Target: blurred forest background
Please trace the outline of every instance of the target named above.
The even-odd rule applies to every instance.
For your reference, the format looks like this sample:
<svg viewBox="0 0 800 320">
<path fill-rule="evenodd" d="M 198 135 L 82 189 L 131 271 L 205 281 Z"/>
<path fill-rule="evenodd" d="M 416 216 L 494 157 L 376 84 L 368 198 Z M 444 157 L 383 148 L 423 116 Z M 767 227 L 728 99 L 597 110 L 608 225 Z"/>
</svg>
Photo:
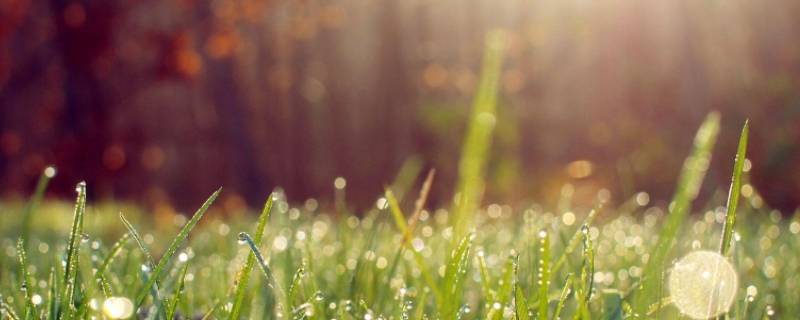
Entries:
<svg viewBox="0 0 800 320">
<path fill-rule="evenodd" d="M 54 197 L 73 197 L 75 182 L 86 179 L 93 199 L 132 200 L 160 210 L 193 210 L 216 186 L 225 186 L 224 208 L 259 207 L 272 187 L 282 186 L 290 200 L 303 201 L 308 197 L 332 198 L 334 177 L 346 177 L 348 203 L 357 208 L 371 206 L 405 161 L 415 156 L 425 168 L 438 169 L 432 197 L 437 204 L 444 205 L 452 195 L 463 133 L 477 81 L 486 30 L 502 28 L 508 36 L 487 194 L 490 201 L 512 202 L 528 198 L 551 204 L 568 182 L 579 196 L 607 188 L 618 203 L 644 189 L 653 199 L 668 200 L 698 124 L 711 109 L 722 112 L 722 128 L 704 192 L 727 188 L 738 133 L 745 118 L 751 118 L 751 180 L 768 205 L 791 211 L 800 201 L 800 2 L 793 0 L 758 1 L 510 0 L 307 0 L 0 0 L 0 195 L 8 199 L 29 194 L 44 166 L 54 163 L 59 172 L 48 193 Z"/>
</svg>

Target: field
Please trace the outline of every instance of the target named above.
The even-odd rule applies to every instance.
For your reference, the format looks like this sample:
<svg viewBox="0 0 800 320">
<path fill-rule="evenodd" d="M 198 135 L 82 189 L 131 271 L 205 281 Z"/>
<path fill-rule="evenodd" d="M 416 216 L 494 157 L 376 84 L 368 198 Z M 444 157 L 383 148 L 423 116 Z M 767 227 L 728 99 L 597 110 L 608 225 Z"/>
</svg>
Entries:
<svg viewBox="0 0 800 320">
<path fill-rule="evenodd" d="M 2 316 L 9 319 L 56 318 L 163 318 L 422 319 L 604 319 L 649 318 L 674 319 L 684 317 L 672 301 L 692 292 L 695 287 L 675 288 L 667 284 L 674 259 L 698 250 L 721 252 L 733 265 L 739 278 L 731 306 L 708 306 L 706 317 L 715 316 L 717 307 L 730 319 L 788 318 L 799 313 L 800 285 L 800 223 L 797 216 L 790 219 L 764 207 L 759 195 L 742 177 L 747 131 L 743 132 L 729 200 L 740 210 L 727 210 L 721 198 L 692 207 L 707 161 L 707 148 L 713 145 L 718 118 L 712 114 L 699 130 L 692 154 L 688 157 L 670 210 L 650 205 L 644 192 L 614 208 L 603 206 L 606 194 L 598 194 L 597 206 L 588 212 L 571 211 L 569 188 L 564 190 L 560 208 L 546 208 L 533 204 L 522 207 L 494 204 L 483 206 L 458 201 L 452 209 L 424 210 L 426 191 L 433 178 L 429 176 L 411 210 L 404 214 L 400 204 L 412 203 L 396 197 L 390 187 L 378 197 L 375 208 L 358 216 L 324 211 L 313 200 L 299 205 L 287 203 L 279 189 L 271 195 L 260 215 L 216 216 L 213 204 L 219 190 L 189 219 L 179 215 L 151 219 L 135 207 L 114 203 L 86 203 L 86 184 L 78 184 L 76 204 L 44 202 L 39 198 L 53 171 L 46 171 L 30 203 L 1 203 L 2 231 L 0 265 Z M 713 290 L 697 301 L 702 302 L 724 295 Z M 411 190 L 393 190 L 399 194 L 412 194 Z M 475 206 L 459 218 L 458 211 Z"/>
<path fill-rule="evenodd" d="M 333 206 L 310 200 L 303 203 L 288 202 L 280 189 L 265 197 L 264 209 L 251 214 L 222 215 L 215 202 L 222 189 L 216 191 L 191 215 L 154 215 L 133 204 L 87 201 L 87 184 L 77 183 L 75 203 L 45 201 L 41 198 L 56 169 L 45 169 L 29 201 L 0 202 L 0 314 L 5 319 L 115 319 L 120 318 L 183 319 L 645 319 L 718 318 L 733 319 L 795 318 L 800 312 L 800 220 L 767 208 L 758 192 L 748 181 L 747 147 L 749 124 L 743 126 L 729 190 L 700 203 L 695 202 L 708 167 L 721 122 L 719 113 L 711 113 L 700 126 L 668 207 L 653 205 L 644 191 L 611 207 L 608 192 L 599 192 L 593 209 L 573 208 L 571 187 L 563 187 L 558 207 L 548 208 L 534 203 L 482 204 L 485 169 L 495 122 L 495 103 L 503 43 L 497 34 L 490 35 L 474 107 L 458 168 L 459 178 L 453 203 L 446 208 L 429 208 L 425 202 L 435 174 L 431 172 L 420 186 L 402 182 L 417 180 L 418 173 L 404 173 L 384 190 L 375 190 L 375 208 L 361 212 L 350 212 L 343 196 Z M 347 187 L 344 179 L 333 184 L 341 196 Z"/>
</svg>

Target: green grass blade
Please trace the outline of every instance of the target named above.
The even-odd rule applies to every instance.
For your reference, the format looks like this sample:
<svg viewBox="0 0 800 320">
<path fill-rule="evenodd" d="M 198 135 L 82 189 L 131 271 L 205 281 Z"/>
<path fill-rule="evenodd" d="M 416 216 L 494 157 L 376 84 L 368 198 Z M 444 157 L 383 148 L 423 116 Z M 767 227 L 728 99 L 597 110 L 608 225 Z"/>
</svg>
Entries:
<svg viewBox="0 0 800 320">
<path fill-rule="evenodd" d="M 168 306 L 166 312 L 166 319 L 174 319 L 177 308 L 178 302 L 180 301 L 180 297 L 184 287 L 186 275 L 188 268 L 189 262 L 185 262 L 181 270 L 179 281 L 175 288 L 172 299 L 169 301 Z"/>
<path fill-rule="evenodd" d="M 75 289 L 78 285 L 77 271 L 79 255 L 80 243 L 82 239 L 83 231 L 83 224 L 86 201 L 86 182 L 79 182 L 76 188 L 78 194 L 76 201 L 67 251 L 67 258 L 64 276 L 63 291 L 61 294 L 60 308 L 58 314 L 62 317 L 66 312 L 71 314 L 73 307 L 72 305 Z"/>
<path fill-rule="evenodd" d="M 498 30 L 487 34 L 486 45 L 480 79 L 476 95 L 474 99 L 472 112 L 464 142 L 459 164 L 457 190 L 460 197 L 454 215 L 453 223 L 454 233 L 453 241 L 457 241 L 463 238 L 471 224 L 473 214 L 480 202 L 484 187 L 484 174 L 496 120 L 496 105 L 498 86 L 502 64 L 502 55 L 505 45 L 505 34 Z"/>
<path fill-rule="evenodd" d="M 205 213 L 210 206 L 218 196 L 222 189 L 220 188 L 211 195 L 201 207 L 196 212 L 188 222 L 184 226 L 173 240 L 160 260 L 147 282 L 137 295 L 134 310 L 137 310 L 139 306 L 143 303 L 149 291 L 153 286 L 161 273 L 174 255 L 178 248 Z"/>
<path fill-rule="evenodd" d="M 483 291 L 484 299 L 487 303 L 491 303 L 496 300 L 493 292 L 491 288 L 491 277 L 489 273 L 486 261 L 484 256 L 484 252 L 480 251 L 477 255 L 478 259 L 479 272 L 481 277 L 482 291 Z"/>
<path fill-rule="evenodd" d="M 572 281 L 572 273 L 568 274 L 564 284 L 555 310 L 553 315 L 553 319 L 560 319 L 561 313 L 568 297 L 571 291 Z"/>
<path fill-rule="evenodd" d="M 518 281 L 515 286 L 514 293 L 515 296 L 516 320 L 530 320 L 529 307 L 524 292 Z"/>
<path fill-rule="evenodd" d="M 545 229 L 539 232 L 540 242 L 538 280 L 539 287 L 538 302 L 538 319 L 547 319 L 548 315 L 549 303 L 548 294 L 550 282 L 550 238 L 549 234 Z"/>
<path fill-rule="evenodd" d="M 262 254 L 258 247 L 250 235 L 245 232 L 241 232 L 238 236 L 239 240 L 245 242 L 251 250 L 255 257 L 259 267 L 267 281 L 268 287 L 272 290 L 273 296 L 278 297 L 279 305 L 285 313 L 291 311 L 285 293 L 281 290 L 279 282 L 274 278 L 271 269 Z"/>
<path fill-rule="evenodd" d="M 33 305 L 31 301 L 33 288 L 30 278 L 27 256 L 23 239 L 19 238 L 17 242 L 17 253 L 20 266 L 20 291 L 22 292 L 25 299 L 25 308 L 23 314 L 24 319 L 28 319 L 32 317 Z"/>
<path fill-rule="evenodd" d="M 118 241 L 113 244 L 108 253 L 106 257 L 103 261 L 99 268 L 98 268 L 96 273 L 98 277 L 102 276 L 109 266 L 117 256 L 121 253 L 124 246 L 130 238 L 130 232 L 123 235 Z"/>
<path fill-rule="evenodd" d="M 42 199 L 50 180 L 56 175 L 56 169 L 52 166 L 48 166 L 42 173 L 39 178 L 33 194 L 27 205 L 25 206 L 22 218 L 21 237 L 23 241 L 25 249 L 28 249 L 27 245 L 31 227 L 31 217 L 38 207 Z"/>
<path fill-rule="evenodd" d="M 440 304 L 440 318 L 445 319 L 452 319 L 457 316 L 460 306 L 463 294 L 463 286 L 470 259 L 470 251 L 472 242 L 474 238 L 474 233 L 470 233 L 461 239 L 457 247 L 452 251 L 445 269 L 445 273 L 443 281 L 444 295 L 443 300 Z"/>
<path fill-rule="evenodd" d="M 749 133 L 749 120 L 746 120 L 741 133 L 738 145 L 727 203 L 727 212 L 720 244 L 719 252 L 724 256 L 728 255 L 731 244 L 731 240 L 733 235 L 733 230 L 736 219 L 736 214 L 739 197 L 741 190 L 741 177 L 745 160 L 747 146 Z"/>
<path fill-rule="evenodd" d="M 686 159 L 683 165 L 674 196 L 670 204 L 669 213 L 666 217 L 658 237 L 657 243 L 644 269 L 641 290 L 636 294 L 633 306 L 639 315 L 645 314 L 647 306 L 658 300 L 660 295 L 660 276 L 663 270 L 665 262 L 681 227 L 691 208 L 691 204 L 697 196 L 711 159 L 711 152 L 715 143 L 719 128 L 720 117 L 718 113 L 712 112 L 706 118 L 698 130 L 694 140 L 694 146 L 691 153 Z"/>
<path fill-rule="evenodd" d="M 121 211 L 119 214 L 120 219 L 128 230 L 128 234 L 132 236 L 145 257 L 145 262 L 147 265 L 147 269 L 151 271 L 155 269 L 156 266 L 153 258 L 149 250 L 145 244 L 136 228 L 125 218 Z M 158 301 L 158 290 L 161 286 L 161 282 L 156 278 L 154 284 L 151 289 L 150 293 L 154 301 Z M 142 280 L 146 283 L 148 280 Z M 148 277 L 148 279 L 152 277 Z"/>
<path fill-rule="evenodd" d="M 387 189 L 385 194 L 386 196 L 390 211 L 394 218 L 396 224 L 401 233 L 404 235 L 404 240 L 403 244 L 410 243 L 411 235 L 408 228 L 402 211 L 397 200 L 391 190 Z M 425 258 L 416 250 L 412 248 L 411 251 L 414 255 L 415 262 L 420 270 L 425 281 L 432 290 L 437 301 L 437 303 L 441 303 L 444 299 L 441 290 L 430 273 L 430 270 L 425 262 Z"/>
<path fill-rule="evenodd" d="M 239 319 L 241 311 L 243 305 L 248 283 L 250 278 L 250 274 L 255 263 L 255 255 L 252 251 L 248 256 L 247 261 L 240 271 L 235 290 L 236 294 L 234 300 L 229 319 Z M 269 220 L 269 218 L 273 204 L 273 195 L 270 194 L 265 204 L 256 226 L 254 243 L 261 243 L 266 225 Z"/>
<path fill-rule="evenodd" d="M 56 277 L 56 271 L 55 267 L 51 267 L 50 274 L 48 280 L 48 289 L 49 287 L 48 296 L 48 301 L 46 309 L 48 313 L 47 319 L 56 319 L 58 310 L 57 311 L 58 306 L 57 302 L 58 298 L 58 292 L 57 288 L 58 284 Z"/>
<path fill-rule="evenodd" d="M 558 272 L 563 265 L 566 261 L 567 257 L 572 253 L 581 241 L 583 239 L 582 228 L 578 228 L 570 240 L 567 246 L 561 254 L 556 262 L 552 268 L 552 272 Z M 591 210 L 585 219 L 583 225 L 586 226 L 590 226 L 598 212 L 603 208 L 604 203 L 600 202 Z"/>
<path fill-rule="evenodd" d="M 516 265 L 516 256 L 510 256 L 506 264 L 502 277 L 502 283 L 498 291 L 498 297 L 496 301 L 502 307 L 498 310 L 491 307 L 490 312 L 491 316 L 489 319 L 499 320 L 503 318 L 504 310 L 509 301 L 514 294 L 514 280 Z"/>
</svg>

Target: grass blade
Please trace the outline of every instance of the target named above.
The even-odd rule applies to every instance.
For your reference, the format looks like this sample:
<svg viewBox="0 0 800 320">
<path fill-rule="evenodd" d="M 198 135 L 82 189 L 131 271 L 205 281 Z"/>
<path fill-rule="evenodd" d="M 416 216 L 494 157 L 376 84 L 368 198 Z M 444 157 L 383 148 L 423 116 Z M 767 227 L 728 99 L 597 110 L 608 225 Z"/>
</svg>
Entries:
<svg viewBox="0 0 800 320">
<path fill-rule="evenodd" d="M 502 283 L 498 291 L 498 297 L 496 301 L 501 306 L 500 310 L 491 307 L 490 312 L 491 317 L 486 317 L 490 319 L 499 320 L 503 318 L 504 309 L 511 297 L 515 295 L 514 291 L 515 289 L 514 280 L 516 265 L 516 256 L 509 256 L 508 260 L 505 267 L 502 278 Z"/>
<path fill-rule="evenodd" d="M 266 279 L 268 287 L 273 290 L 273 296 L 279 297 L 279 304 L 284 312 L 289 312 L 290 310 L 285 293 L 281 290 L 279 282 L 274 278 L 271 269 L 267 263 L 258 247 L 250 235 L 245 232 L 241 232 L 238 236 L 239 240 L 245 242 L 251 250 L 254 255 L 262 273 Z"/>
<path fill-rule="evenodd" d="M 741 133 L 738 145 L 731 182 L 727 203 L 727 211 L 719 251 L 725 257 L 729 252 L 734 227 L 736 219 L 736 213 L 739 197 L 741 190 L 741 177 L 745 160 L 747 146 L 749 133 L 749 120 L 746 120 Z"/>
<path fill-rule="evenodd" d="M 405 220 L 404 215 L 396 199 L 391 190 L 387 189 L 385 194 L 386 196 L 390 211 L 394 218 L 396 224 L 401 233 L 403 233 L 405 240 L 403 244 L 411 242 L 411 235 Z M 441 290 L 430 273 L 430 270 L 425 262 L 425 258 L 416 250 L 412 248 L 411 252 L 414 254 L 415 261 L 422 274 L 425 281 L 432 290 L 437 301 L 437 303 L 441 303 L 444 299 Z"/>
<path fill-rule="evenodd" d="M 180 297 L 184 287 L 186 275 L 188 268 L 189 262 L 185 262 L 181 270 L 179 281 L 177 285 L 176 284 L 175 289 L 172 300 L 167 304 L 168 306 L 166 312 L 166 319 L 175 319 L 175 314 Z"/>
<path fill-rule="evenodd" d="M 704 179 L 711 158 L 711 154 L 719 129 L 719 114 L 713 111 L 706 118 L 698 130 L 694 140 L 694 146 L 692 152 L 686 159 L 683 165 L 674 196 L 669 207 L 669 213 L 666 217 L 658 237 L 657 243 L 644 269 L 641 290 L 636 294 L 633 306 L 636 310 L 636 313 L 641 315 L 646 313 L 647 306 L 659 300 L 660 292 L 660 277 L 663 272 L 664 264 L 678 234 L 679 230 L 691 208 L 691 204 L 697 196 L 701 185 Z"/>
<path fill-rule="evenodd" d="M 547 319 L 548 315 L 549 303 L 548 294 L 550 282 L 550 267 L 549 263 L 550 257 L 550 239 L 549 234 L 545 229 L 539 232 L 540 242 L 540 252 L 538 277 L 539 281 L 538 308 L 538 319 Z"/>
<path fill-rule="evenodd" d="M 72 304 L 75 291 L 77 284 L 77 272 L 79 255 L 80 243 L 82 239 L 83 231 L 83 224 L 86 200 L 86 182 L 79 182 L 76 188 L 78 194 L 75 206 L 67 252 L 67 258 L 64 276 L 63 291 L 61 294 L 60 308 L 58 312 L 60 318 L 66 312 L 71 312 L 73 308 Z"/>
<path fill-rule="evenodd" d="M 139 233 L 136 229 L 124 216 L 121 211 L 119 214 L 120 219 L 128 230 L 128 234 L 132 236 L 140 249 L 144 255 L 147 266 L 149 271 L 155 270 L 156 265 L 149 250 L 142 239 Z M 155 282 L 150 291 L 150 293 L 154 301 L 158 301 L 158 289 L 162 286 L 159 280 L 155 278 Z M 148 275 L 143 271 L 145 277 Z M 148 282 L 145 279 L 144 282 Z"/>
<path fill-rule="evenodd" d="M 461 157 L 459 162 L 457 192 L 460 196 L 455 212 L 453 223 L 454 233 L 453 241 L 457 241 L 463 238 L 471 224 L 472 216 L 480 201 L 484 187 L 484 174 L 496 120 L 496 105 L 498 86 L 502 64 L 502 55 L 505 45 L 505 35 L 502 31 L 496 30 L 487 34 L 486 45 L 478 90 L 474 99 L 472 112 L 463 146 Z"/>
<path fill-rule="evenodd" d="M 252 251 L 248 256 L 247 261 L 240 271 L 236 286 L 236 293 L 230 315 L 228 319 L 238 319 L 241 312 L 248 283 L 250 278 L 250 274 L 255 263 L 255 255 Z M 261 214 L 258 220 L 255 232 L 255 237 L 254 241 L 256 244 L 261 243 L 266 225 L 269 220 L 269 218 L 273 204 L 273 195 L 270 194 L 265 204 Z"/>
<path fill-rule="evenodd" d="M 560 316 L 567 299 L 571 291 L 572 279 L 572 273 L 568 274 L 561 292 L 556 308 L 554 312 L 553 319 L 560 319 Z"/>
<path fill-rule="evenodd" d="M 468 268 L 471 245 L 474 238 L 474 233 L 470 233 L 463 238 L 455 249 L 451 253 L 450 258 L 446 266 L 444 278 L 444 298 L 440 305 L 440 318 L 445 319 L 452 319 L 456 318 L 459 310 L 463 294 L 463 290 L 464 278 Z"/>
<path fill-rule="evenodd" d="M 481 277 L 482 289 L 484 297 L 484 301 L 488 303 L 495 301 L 495 296 L 491 288 L 491 277 L 488 271 L 487 265 L 483 251 L 479 251 L 477 255 L 478 259 L 479 272 Z"/>
<path fill-rule="evenodd" d="M 106 257 L 103 261 L 99 268 L 98 268 L 96 273 L 98 277 L 102 276 L 117 255 L 120 253 L 130 237 L 130 232 L 124 234 L 118 241 L 113 244 Z"/>
<path fill-rule="evenodd" d="M 161 273 L 174 255 L 178 248 L 205 213 L 210 206 L 218 196 L 222 189 L 220 188 L 212 194 L 185 225 L 174 239 L 162 257 L 148 280 L 140 290 L 137 296 L 134 310 L 137 310 L 141 305 L 146 297 L 148 292 L 153 286 Z"/>
<path fill-rule="evenodd" d="M 23 241 L 25 249 L 28 249 L 27 245 L 31 226 L 31 217 L 33 213 L 38 207 L 42 199 L 50 180 L 56 175 L 56 169 L 52 166 L 47 166 L 38 179 L 36 187 L 32 196 L 28 203 L 25 207 L 23 212 L 21 237 Z"/>
<path fill-rule="evenodd" d="M 572 253 L 581 241 L 582 237 L 582 228 L 579 228 L 573 235 L 564 251 L 561 254 L 556 262 L 552 268 L 552 272 L 557 272 L 560 268 L 566 261 L 568 255 Z M 585 219 L 583 225 L 586 226 L 590 226 L 598 212 L 603 208 L 604 203 L 600 201 L 589 213 Z"/>
<path fill-rule="evenodd" d="M 26 319 L 32 318 L 33 306 L 31 301 L 33 288 L 31 285 L 30 276 L 28 270 L 28 265 L 27 256 L 23 239 L 19 238 L 17 242 L 17 253 L 20 266 L 20 291 L 22 292 L 25 299 L 25 308 L 22 316 Z"/>
</svg>

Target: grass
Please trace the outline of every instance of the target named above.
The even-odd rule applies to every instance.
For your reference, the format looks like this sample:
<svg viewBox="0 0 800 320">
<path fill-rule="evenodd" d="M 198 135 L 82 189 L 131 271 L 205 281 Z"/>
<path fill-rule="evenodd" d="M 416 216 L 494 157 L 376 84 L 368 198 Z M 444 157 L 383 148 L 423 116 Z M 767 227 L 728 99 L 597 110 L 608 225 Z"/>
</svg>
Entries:
<svg viewBox="0 0 800 320">
<path fill-rule="evenodd" d="M 757 191 L 748 182 L 744 166 L 749 124 L 742 130 L 726 206 L 714 197 L 707 203 L 694 203 L 709 165 L 720 122 L 719 114 L 712 114 L 700 125 L 693 148 L 682 169 L 673 199 L 666 208 L 632 200 L 613 208 L 599 199 L 593 208 L 574 207 L 566 198 L 555 208 L 481 205 L 485 166 L 492 134 L 496 84 L 501 66 L 502 34 L 489 35 L 482 78 L 459 166 L 458 199 L 451 209 L 425 210 L 427 194 L 433 182 L 433 171 L 426 176 L 415 201 L 407 197 L 422 167 L 416 158 L 407 163 L 393 184 L 376 194 L 378 206 L 357 216 L 346 213 L 343 188 L 334 207 L 296 206 L 286 200 L 280 189 L 266 196 L 266 204 L 255 222 L 249 215 L 222 217 L 213 203 L 222 190 L 216 190 L 188 221 L 181 216 L 170 217 L 174 223 L 157 223 L 137 208 L 115 203 L 86 203 L 86 184 L 79 184 L 71 220 L 68 216 L 69 204 L 40 201 L 50 175 L 45 174 L 27 204 L 0 202 L 0 316 L 5 319 L 110 319 L 120 316 L 154 319 L 521 319 L 682 319 L 662 285 L 673 258 L 703 248 L 719 251 L 737 267 L 741 285 L 727 317 L 738 319 L 787 318 L 800 313 L 800 216 L 788 218 L 764 206 Z M 123 302 L 114 308 L 105 305 L 110 301 Z M 133 314 L 124 314 L 125 301 Z M 256 265 L 262 273 L 250 276 Z"/>
</svg>

